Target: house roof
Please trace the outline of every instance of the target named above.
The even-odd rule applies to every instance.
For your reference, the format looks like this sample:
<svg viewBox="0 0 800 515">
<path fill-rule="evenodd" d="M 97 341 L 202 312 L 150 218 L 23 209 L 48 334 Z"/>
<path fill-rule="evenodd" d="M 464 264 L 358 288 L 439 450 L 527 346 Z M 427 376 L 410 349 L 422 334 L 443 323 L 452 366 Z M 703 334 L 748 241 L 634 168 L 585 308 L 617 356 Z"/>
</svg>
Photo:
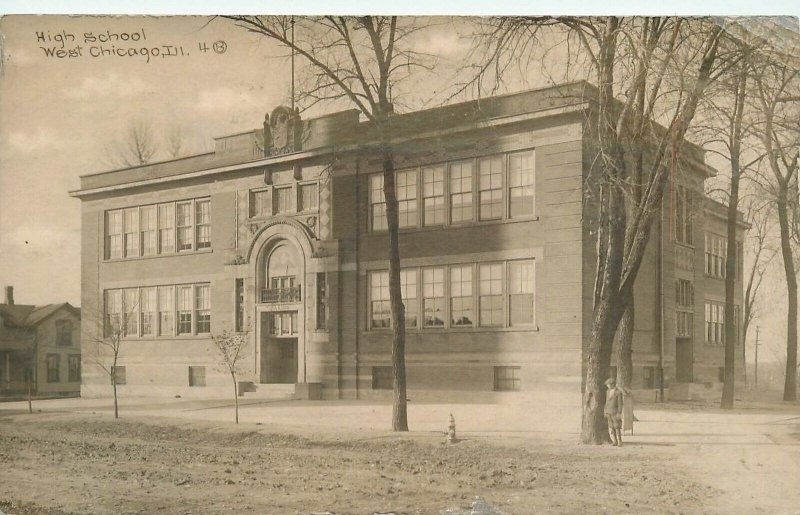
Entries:
<svg viewBox="0 0 800 515">
<path fill-rule="evenodd" d="M 0 304 L 0 316 L 4 317 L 9 325 L 20 327 L 35 327 L 50 316 L 63 308 L 67 309 L 80 318 L 80 310 L 66 303 L 48 304 L 43 306 L 8 304 Z"/>
<path fill-rule="evenodd" d="M 0 304 L 0 314 L 6 321 L 7 325 L 21 327 L 26 325 L 25 321 L 28 315 L 37 307 L 33 305 L 5 304 Z"/>
</svg>

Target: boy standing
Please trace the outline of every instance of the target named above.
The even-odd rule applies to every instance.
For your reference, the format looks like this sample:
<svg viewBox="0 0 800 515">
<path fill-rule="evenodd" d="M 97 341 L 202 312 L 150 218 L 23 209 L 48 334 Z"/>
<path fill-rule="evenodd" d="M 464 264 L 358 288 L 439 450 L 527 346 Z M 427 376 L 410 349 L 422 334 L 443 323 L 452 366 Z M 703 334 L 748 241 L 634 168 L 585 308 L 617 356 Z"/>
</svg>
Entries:
<svg viewBox="0 0 800 515">
<path fill-rule="evenodd" d="M 613 378 L 609 378 L 605 383 L 607 390 L 606 402 L 604 412 L 608 425 L 608 429 L 614 446 L 622 446 L 622 432 L 621 428 L 623 407 L 622 391 L 616 388 L 615 381 Z"/>
</svg>

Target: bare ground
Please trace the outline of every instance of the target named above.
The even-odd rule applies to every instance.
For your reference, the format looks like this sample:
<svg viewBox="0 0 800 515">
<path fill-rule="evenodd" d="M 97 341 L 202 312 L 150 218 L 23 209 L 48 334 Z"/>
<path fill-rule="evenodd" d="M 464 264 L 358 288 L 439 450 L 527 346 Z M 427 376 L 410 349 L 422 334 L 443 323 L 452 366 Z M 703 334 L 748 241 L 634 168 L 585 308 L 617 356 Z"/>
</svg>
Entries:
<svg viewBox="0 0 800 515">
<path fill-rule="evenodd" d="M 234 425 L 173 419 L 128 417 L 118 420 L 88 413 L 19 413 L 0 416 L 0 511 L 20 514 L 127 513 L 445 513 L 466 514 L 476 496 L 483 498 L 494 510 L 507 514 L 550 513 L 706 513 L 715 509 L 711 503 L 721 492 L 690 478 L 675 447 L 635 444 L 621 448 L 595 447 L 522 438 L 491 439 L 475 436 L 447 446 L 439 435 L 346 432 L 299 436 L 265 425 Z"/>
</svg>

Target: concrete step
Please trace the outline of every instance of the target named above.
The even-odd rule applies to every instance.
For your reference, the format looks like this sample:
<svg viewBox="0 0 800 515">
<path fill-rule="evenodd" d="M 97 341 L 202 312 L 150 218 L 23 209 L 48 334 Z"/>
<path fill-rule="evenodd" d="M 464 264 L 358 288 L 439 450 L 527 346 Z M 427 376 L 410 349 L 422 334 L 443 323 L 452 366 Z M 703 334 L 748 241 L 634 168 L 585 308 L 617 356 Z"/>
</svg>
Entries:
<svg viewBox="0 0 800 515">
<path fill-rule="evenodd" d="M 245 391 L 242 391 L 242 397 L 249 399 L 287 400 L 296 398 L 295 391 L 295 384 L 266 384 L 252 383 L 252 386 Z"/>
</svg>

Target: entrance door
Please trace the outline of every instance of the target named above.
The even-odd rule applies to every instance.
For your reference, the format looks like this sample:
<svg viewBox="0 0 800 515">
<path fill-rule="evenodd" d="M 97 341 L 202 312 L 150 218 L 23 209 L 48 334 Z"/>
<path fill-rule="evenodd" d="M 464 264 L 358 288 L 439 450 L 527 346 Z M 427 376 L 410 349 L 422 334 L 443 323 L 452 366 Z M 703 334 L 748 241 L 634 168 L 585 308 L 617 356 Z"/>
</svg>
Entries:
<svg viewBox="0 0 800 515">
<path fill-rule="evenodd" d="M 261 368 L 260 379 L 261 383 L 276 383 L 293 384 L 297 382 L 298 366 L 297 311 L 290 312 L 279 312 L 263 313 L 262 318 L 261 359 Z"/>
<path fill-rule="evenodd" d="M 676 380 L 679 382 L 693 382 L 693 353 L 692 340 L 688 338 L 676 338 Z"/>
</svg>

